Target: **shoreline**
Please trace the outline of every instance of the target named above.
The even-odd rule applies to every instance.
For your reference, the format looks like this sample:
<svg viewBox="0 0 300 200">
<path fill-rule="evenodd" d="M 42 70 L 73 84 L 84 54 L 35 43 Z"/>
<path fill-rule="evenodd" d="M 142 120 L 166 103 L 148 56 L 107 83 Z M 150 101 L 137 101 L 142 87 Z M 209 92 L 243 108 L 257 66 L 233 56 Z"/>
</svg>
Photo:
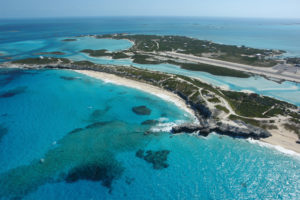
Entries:
<svg viewBox="0 0 300 200">
<path fill-rule="evenodd" d="M 184 110 L 190 114 L 195 117 L 194 111 L 186 105 L 185 101 L 175 94 L 171 92 L 165 90 L 151 85 L 146 83 L 141 82 L 117 76 L 113 74 L 89 70 L 71 70 L 78 73 L 86 75 L 93 78 L 99 79 L 106 82 L 124 86 L 137 89 L 149 93 L 167 101 L 172 102 L 177 106 Z M 279 130 L 270 130 L 272 136 L 268 138 L 264 139 L 257 140 L 258 142 L 262 142 L 270 146 L 274 149 L 283 153 L 290 152 L 286 154 L 296 154 L 300 157 L 300 145 L 295 142 L 297 139 L 297 135 L 289 132 L 289 133 L 282 134 L 282 132 L 279 128 Z"/>
<path fill-rule="evenodd" d="M 185 101 L 175 94 L 166 90 L 141 82 L 120 77 L 113 74 L 89 70 L 71 70 L 79 73 L 94 78 L 99 79 L 105 82 L 123 86 L 132 88 L 140 90 L 144 92 L 149 93 L 158 97 L 166 101 L 172 102 L 173 103 L 177 106 L 183 110 L 187 112 L 192 116 L 194 117 L 195 115 L 194 111 L 188 106 L 186 105 Z"/>
<path fill-rule="evenodd" d="M 276 147 L 276 146 L 280 146 L 280 147 L 296 153 L 300 156 L 300 144 L 296 144 L 298 143 L 294 142 L 298 140 L 298 136 L 295 134 L 285 130 L 281 130 L 282 128 L 282 126 L 278 126 L 278 130 L 269 130 L 269 131 L 272 135 L 271 137 L 258 140 L 260 141 Z"/>
<path fill-rule="evenodd" d="M 285 81 L 289 81 L 297 83 L 300 83 L 300 74 L 299 70 L 298 72 L 294 74 L 286 72 L 280 73 L 279 75 L 278 70 L 274 70 L 273 67 L 260 67 L 243 64 L 231 62 L 220 60 L 203 57 L 197 57 L 193 55 L 185 54 L 174 52 L 161 52 L 163 53 L 159 53 L 159 55 L 164 56 L 169 56 L 192 62 L 207 64 L 229 69 L 237 70 L 239 71 L 251 73 L 257 75 L 268 78 L 272 78 L 281 80 Z"/>
</svg>

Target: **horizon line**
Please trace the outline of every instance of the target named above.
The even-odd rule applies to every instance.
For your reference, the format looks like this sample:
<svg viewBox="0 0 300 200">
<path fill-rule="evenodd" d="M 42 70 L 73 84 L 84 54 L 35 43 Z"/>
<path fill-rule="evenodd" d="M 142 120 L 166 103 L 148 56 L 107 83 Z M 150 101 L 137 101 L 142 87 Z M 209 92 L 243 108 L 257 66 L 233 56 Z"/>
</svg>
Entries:
<svg viewBox="0 0 300 200">
<path fill-rule="evenodd" d="M 218 18 L 237 19 L 257 19 L 282 20 L 286 19 L 287 20 L 300 20 L 300 18 L 282 17 L 255 17 L 235 16 L 196 16 L 190 15 L 192 16 L 177 15 L 179 16 L 173 15 L 100 15 L 98 16 L 49 16 L 29 17 L 0 17 L 0 20 L 16 20 L 42 19 L 48 19 L 75 18 L 109 18 L 128 17 L 128 18 L 135 17 L 141 17 L 148 18 L 146 17 L 153 18 L 176 18 L 174 17 L 181 18 Z"/>
</svg>

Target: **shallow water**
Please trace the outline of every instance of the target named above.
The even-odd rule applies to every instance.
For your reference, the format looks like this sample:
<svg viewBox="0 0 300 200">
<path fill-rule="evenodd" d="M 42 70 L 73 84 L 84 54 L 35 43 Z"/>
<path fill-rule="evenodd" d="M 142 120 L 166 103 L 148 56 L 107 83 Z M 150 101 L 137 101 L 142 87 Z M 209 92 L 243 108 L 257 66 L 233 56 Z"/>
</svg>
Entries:
<svg viewBox="0 0 300 200">
<path fill-rule="evenodd" d="M 26 91 L 9 98 L 0 98 L 0 124 L 7 129 L 7 133 L 2 137 L 0 156 L 0 196 L 4 199 L 10 196 L 21 197 L 25 199 L 157 199 L 228 199 L 236 198 L 243 199 L 298 199 L 300 195 L 300 170 L 300 158 L 285 155 L 277 151 L 241 140 L 212 134 L 206 138 L 184 135 L 172 136 L 167 132 L 158 131 L 149 135 L 144 135 L 145 131 L 158 127 L 165 131 L 172 123 L 180 123 L 192 120 L 187 113 L 179 109 L 173 104 L 156 97 L 134 89 L 117 86 L 87 77 L 70 71 L 60 70 L 42 70 L 40 71 L 23 71 L 0 90 L 4 91 L 21 86 L 27 86 Z M 141 150 L 150 150 L 154 152 L 165 150 L 170 152 L 167 156 L 166 161 L 157 157 L 155 162 L 161 162 L 167 168 L 155 169 L 154 165 L 136 156 L 136 151 Z M 152 110 L 150 115 L 136 115 L 131 108 L 142 105 Z M 147 126 L 140 124 L 149 119 L 160 121 L 160 124 Z M 1 70 L 0 79 L 5 78 L 16 71 Z M 91 173 L 97 173 L 96 179 L 89 178 Z"/>
<path fill-rule="evenodd" d="M 81 53 L 82 54 L 74 55 L 69 57 L 70 59 L 79 61 L 82 60 L 89 60 L 95 63 L 102 64 L 110 64 L 130 66 L 134 66 L 139 68 L 165 72 L 170 73 L 183 75 L 198 78 L 202 79 L 201 80 L 214 85 L 237 91 L 251 91 L 260 94 L 269 96 L 274 97 L 278 99 L 292 103 L 296 105 L 300 106 L 300 84 L 298 83 L 287 81 L 280 83 L 272 81 L 260 76 L 254 76 L 247 78 L 240 78 L 220 76 L 213 75 L 205 72 L 198 71 L 194 71 L 186 70 L 174 65 L 168 64 L 160 64 L 156 65 L 150 64 L 134 64 L 131 60 L 127 59 L 113 60 L 115 59 L 99 58 L 91 57 Z"/>
<path fill-rule="evenodd" d="M 300 39 L 299 41 L 300 30 L 299 19 L 252 19 L 193 17 L 99 17 L 97 18 L 71 18 L 49 19 L 27 19 L 5 20 L 0 20 L 0 43 L 12 42 L 28 40 L 45 39 L 56 37 L 64 37 L 93 34 L 121 33 L 142 34 L 184 35 L 206 40 L 210 40 L 221 43 L 236 45 L 246 45 L 251 47 L 264 48 L 272 48 L 286 50 L 289 55 L 300 56 Z"/>
<path fill-rule="evenodd" d="M 16 70 L 0 69 L 0 199 L 19 198 L 28 199 L 199 199 L 300 199 L 300 156 L 283 153 L 248 141 L 212 134 L 206 138 L 184 135 L 171 136 L 168 132 L 173 124 L 191 121 L 192 117 L 171 103 L 146 93 L 94 79 L 71 71 L 61 70 Z M 230 44 L 242 44 L 254 47 L 283 49 L 289 51 L 289 55 L 300 55 L 298 35 L 300 34 L 300 26 L 296 24 L 297 20 L 256 20 L 181 18 L 97 18 L 99 19 L 17 20 L 0 21 L 0 53 L 5 55 L 1 59 L 12 56 L 12 59 L 32 57 L 37 53 L 49 51 L 61 51 L 65 53 L 56 57 L 67 57 L 76 60 L 89 60 L 100 63 L 131 65 L 130 60 L 111 60 L 103 58 L 93 58 L 78 52 L 83 49 L 106 49 L 113 51 L 129 48 L 132 44 L 126 40 L 99 40 L 89 37 L 73 37 L 80 35 L 126 32 L 133 33 L 185 35 Z M 289 82 L 277 83 L 257 76 L 245 79 L 215 76 L 207 73 L 187 71 L 173 65 L 133 65 L 138 67 L 198 77 L 212 84 L 238 90 L 250 90 L 260 94 L 268 95 L 300 105 L 300 84 Z M 137 106 L 145 106 L 152 111 L 150 115 L 138 115 L 131 110 Z M 141 125 L 148 120 L 157 120 L 158 124 Z M 77 38 L 76 42 L 62 42 L 68 38 Z M 141 150 L 146 151 L 142 158 L 135 154 Z M 155 152 L 169 152 L 166 156 Z M 156 131 L 152 134 L 144 135 L 149 131 Z M 146 158 L 148 149 L 151 155 Z"/>
</svg>

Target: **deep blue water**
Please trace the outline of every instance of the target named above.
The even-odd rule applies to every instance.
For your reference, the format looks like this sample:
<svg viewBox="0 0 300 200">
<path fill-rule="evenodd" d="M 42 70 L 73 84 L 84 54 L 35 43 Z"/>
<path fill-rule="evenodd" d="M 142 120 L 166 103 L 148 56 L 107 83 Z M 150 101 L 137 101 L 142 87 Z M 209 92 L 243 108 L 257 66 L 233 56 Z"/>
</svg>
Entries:
<svg viewBox="0 0 300 200">
<path fill-rule="evenodd" d="M 185 135 L 171 136 L 168 132 L 172 124 L 192 120 L 192 117 L 169 102 L 140 91 L 108 83 L 66 70 L 12 70 L 2 69 L 0 73 L 0 200 L 15 197 L 27 199 L 189 199 L 300 199 L 300 156 L 292 156 L 248 141 L 212 134 L 206 138 Z M 297 20 L 251 20 L 200 18 L 88 18 L 78 19 L 0 20 L 0 52 L 6 57 L 21 58 L 34 56 L 35 53 L 46 51 L 64 51 L 66 57 L 76 60 L 90 60 L 94 62 L 131 65 L 131 61 L 89 57 L 78 52 L 86 48 L 116 50 L 129 48 L 132 44 L 125 40 L 98 40 L 87 37 L 80 38 L 75 42 L 66 43 L 60 40 L 84 34 L 122 33 L 177 34 L 191 36 L 231 44 L 243 44 L 255 47 L 284 49 L 295 55 L 300 55 L 299 34 L 300 27 Z M 257 93 L 272 96 L 300 105 L 300 85 L 289 82 L 277 83 L 258 77 L 244 79 L 214 76 L 207 73 L 183 70 L 175 66 L 164 64 L 160 65 L 134 65 L 138 67 L 198 77 L 215 85 L 225 86 L 235 90 L 251 90 Z M 151 150 L 162 169 L 155 169 L 153 164 L 136 156 L 138 150 Z M 131 108 L 136 106 L 145 106 L 151 110 L 151 115 L 136 115 Z M 85 180 L 89 171 L 95 172 L 99 180 Z M 158 125 L 141 125 L 147 120 L 158 120 Z M 157 151 L 169 151 L 165 160 Z M 149 130 L 155 130 L 154 134 L 144 135 Z"/>
</svg>

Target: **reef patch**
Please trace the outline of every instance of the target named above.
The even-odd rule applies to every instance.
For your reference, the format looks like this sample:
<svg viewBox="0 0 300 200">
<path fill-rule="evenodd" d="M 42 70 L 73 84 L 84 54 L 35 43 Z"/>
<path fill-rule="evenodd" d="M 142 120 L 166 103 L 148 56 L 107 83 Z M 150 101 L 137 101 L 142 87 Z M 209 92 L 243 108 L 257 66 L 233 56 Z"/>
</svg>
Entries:
<svg viewBox="0 0 300 200">
<path fill-rule="evenodd" d="M 143 159 L 147 162 L 152 164 L 154 169 L 159 170 L 166 168 L 170 165 L 166 163 L 168 156 L 170 152 L 169 150 L 153 151 L 149 150 L 145 152 L 145 151 L 141 149 L 136 152 L 136 157 Z"/>
<path fill-rule="evenodd" d="M 104 163 L 95 163 L 91 164 L 88 164 L 76 167 L 71 170 L 70 171 L 64 180 L 68 183 L 72 183 L 81 180 L 98 181 L 102 181 L 102 185 L 106 187 L 111 189 L 111 187 L 113 180 L 119 178 L 124 170 L 124 169 L 121 165 L 117 163 L 113 164 L 109 163 L 108 164 Z"/>
<path fill-rule="evenodd" d="M 132 125 L 119 121 L 110 121 L 106 122 L 98 122 L 80 129 L 75 129 L 58 141 L 54 148 L 52 148 L 41 158 L 33 161 L 27 165 L 20 166 L 0 174 L 0 199 L 5 199 L 22 198 L 44 184 L 64 181 L 70 183 L 82 180 L 95 181 L 101 182 L 103 186 L 108 188 L 110 193 L 112 190 L 113 182 L 122 176 L 124 169 L 121 162 L 116 159 L 116 153 L 123 152 L 133 151 L 144 146 L 149 138 L 145 138 L 142 133 L 146 130 L 146 127 L 136 125 Z"/>
<path fill-rule="evenodd" d="M 132 108 L 132 110 L 135 114 L 140 115 L 149 115 L 151 114 L 151 110 L 145 106 L 144 105 L 142 106 L 137 106 Z"/>
<path fill-rule="evenodd" d="M 146 120 L 141 123 L 143 125 L 155 125 L 160 121 L 156 120 Z"/>
<path fill-rule="evenodd" d="M 25 92 L 27 88 L 28 87 L 24 86 L 22 87 L 18 87 L 14 89 L 9 90 L 0 94 L 0 98 L 9 98 L 14 96 Z"/>
<path fill-rule="evenodd" d="M 78 77 L 64 76 L 60 76 L 61 79 L 69 81 L 81 79 Z"/>
<path fill-rule="evenodd" d="M 70 42 L 77 41 L 77 39 L 68 38 L 61 41 L 65 42 Z"/>
<path fill-rule="evenodd" d="M 92 122 L 102 120 L 100 119 L 104 117 L 103 116 L 112 108 L 109 106 L 107 106 L 103 109 L 95 109 L 91 114 L 89 118 L 89 121 Z"/>
<path fill-rule="evenodd" d="M 0 143 L 3 137 L 4 136 L 8 133 L 8 129 L 1 125 L 0 126 Z"/>
</svg>

